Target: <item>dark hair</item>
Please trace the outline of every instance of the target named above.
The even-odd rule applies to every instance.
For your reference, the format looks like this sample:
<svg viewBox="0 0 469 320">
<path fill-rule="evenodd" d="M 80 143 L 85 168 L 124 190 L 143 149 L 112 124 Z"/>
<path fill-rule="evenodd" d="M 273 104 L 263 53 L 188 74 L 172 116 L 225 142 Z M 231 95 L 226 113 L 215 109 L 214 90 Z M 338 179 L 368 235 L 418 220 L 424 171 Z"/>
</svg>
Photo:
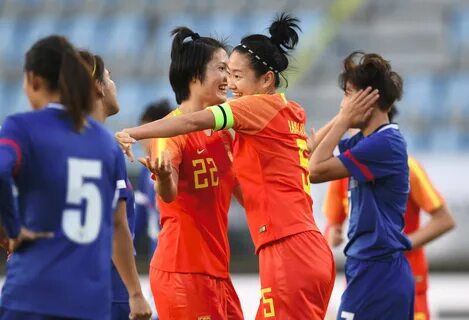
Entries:
<svg viewBox="0 0 469 320">
<path fill-rule="evenodd" d="M 148 105 L 143 113 L 140 118 L 140 123 L 146 123 L 155 121 L 165 117 L 168 113 L 169 114 L 172 110 L 171 106 L 168 100 L 164 99 L 155 102 Z"/>
<path fill-rule="evenodd" d="M 205 78 L 206 68 L 216 50 L 221 49 L 226 50 L 226 45 L 220 41 L 209 37 L 201 37 L 190 29 L 186 27 L 177 27 L 170 33 L 174 36 L 172 44 L 170 69 L 169 74 L 170 83 L 175 94 L 177 103 L 179 104 L 188 99 L 190 94 L 189 89 L 190 81 L 195 78 L 202 82 Z"/>
<path fill-rule="evenodd" d="M 386 111 L 390 111 L 396 101 L 401 100 L 403 89 L 403 82 L 401 77 L 391 69 L 390 63 L 381 56 L 374 53 L 366 54 L 362 52 L 354 52 L 344 59 L 344 69 L 339 78 L 339 85 L 345 92 L 347 83 L 353 85 L 357 90 L 364 89 L 369 86 L 379 90 L 379 94 L 378 105 L 381 110 Z M 398 110 L 394 108 L 394 114 Z"/>
<path fill-rule="evenodd" d="M 394 106 L 396 105 L 392 105 L 388 112 L 388 117 L 390 122 L 393 122 L 394 118 L 398 116 L 399 114 L 399 113 L 396 107 Z"/>
<path fill-rule="evenodd" d="M 275 86 L 279 88 L 280 82 L 280 75 L 286 79 L 281 73 L 288 68 L 289 62 L 288 58 L 289 52 L 295 48 L 299 40 L 298 31 L 302 31 L 299 25 L 300 20 L 285 13 L 280 13 L 275 19 L 269 28 L 270 38 L 264 35 L 259 34 L 255 34 L 244 37 L 239 45 L 232 50 L 249 55 L 251 66 L 255 72 L 256 76 L 259 77 L 269 71 L 273 71 L 275 75 Z"/>
<path fill-rule="evenodd" d="M 92 79 L 89 69 L 84 63 L 73 46 L 69 42 L 66 38 L 62 36 L 54 35 L 40 39 L 27 51 L 24 67 L 25 72 L 31 72 L 47 80 L 48 84 L 49 90 L 54 91 L 58 90 L 61 97 L 61 102 L 72 119 L 73 125 L 76 130 L 80 130 L 84 126 L 86 117 L 91 111 L 93 106 Z"/>
<path fill-rule="evenodd" d="M 80 56 L 90 69 L 92 77 L 96 80 L 100 82 L 104 82 L 104 73 L 105 67 L 103 59 L 98 55 L 93 54 L 90 52 L 86 50 L 80 49 L 78 52 Z"/>
</svg>

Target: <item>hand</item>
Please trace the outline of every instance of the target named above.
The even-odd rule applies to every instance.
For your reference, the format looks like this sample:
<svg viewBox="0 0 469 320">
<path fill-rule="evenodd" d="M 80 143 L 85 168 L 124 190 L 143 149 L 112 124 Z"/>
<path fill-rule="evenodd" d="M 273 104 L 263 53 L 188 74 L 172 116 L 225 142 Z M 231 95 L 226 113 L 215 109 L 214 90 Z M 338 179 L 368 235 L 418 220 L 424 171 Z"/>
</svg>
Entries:
<svg viewBox="0 0 469 320">
<path fill-rule="evenodd" d="M 374 104 L 379 98 L 378 90 L 372 90 L 371 86 L 364 90 L 360 90 L 352 95 L 351 97 L 344 97 L 341 104 L 341 108 L 339 114 L 340 117 L 347 122 L 349 128 L 359 128 L 363 126 L 369 119 L 372 114 Z"/>
<path fill-rule="evenodd" d="M 115 134 L 115 138 L 126 155 L 130 161 L 134 162 L 134 158 L 132 150 L 132 146 L 136 141 L 136 140 L 132 138 L 128 132 L 127 133 L 125 129 L 121 131 L 120 131 Z"/>
<path fill-rule="evenodd" d="M 332 224 L 334 225 L 329 225 L 329 226 L 326 233 L 326 239 L 329 245 L 333 248 L 339 246 L 344 240 L 343 236 L 342 235 L 342 226 L 339 224 Z"/>
<path fill-rule="evenodd" d="M 170 155 L 168 150 L 164 150 L 161 154 L 160 158 L 157 157 L 152 163 L 150 157 L 140 158 L 138 160 L 141 164 L 148 168 L 148 169 L 152 173 L 159 179 L 166 179 L 170 177 L 172 173 L 172 164 L 170 159 Z"/>
<path fill-rule="evenodd" d="M 316 147 L 315 143 L 316 138 L 316 134 L 314 128 L 311 128 L 310 130 L 310 134 L 307 139 L 307 148 L 309 152 L 310 156 Z"/>
<path fill-rule="evenodd" d="M 24 242 L 30 242 L 42 239 L 52 238 L 54 236 L 53 232 L 35 232 L 28 229 L 24 227 L 21 227 L 20 232 L 17 238 L 11 239 L 9 241 L 9 252 L 13 252 L 19 248 Z"/>
<path fill-rule="evenodd" d="M 136 320 L 147 320 L 151 319 L 152 312 L 150 307 L 148 303 L 143 296 L 144 295 L 140 293 L 140 294 L 133 296 L 132 295 L 129 299 L 130 311 L 129 319 Z"/>
</svg>

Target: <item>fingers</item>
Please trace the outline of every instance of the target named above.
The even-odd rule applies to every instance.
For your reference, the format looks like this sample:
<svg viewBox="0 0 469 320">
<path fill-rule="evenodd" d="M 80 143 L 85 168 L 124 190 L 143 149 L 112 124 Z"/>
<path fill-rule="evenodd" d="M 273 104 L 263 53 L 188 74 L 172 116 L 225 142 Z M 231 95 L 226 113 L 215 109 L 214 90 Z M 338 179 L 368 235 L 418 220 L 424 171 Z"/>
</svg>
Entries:
<svg viewBox="0 0 469 320">
<path fill-rule="evenodd" d="M 125 151 L 125 153 L 127 157 L 130 160 L 128 161 L 134 162 L 134 158 L 135 159 L 130 145 Z"/>
<path fill-rule="evenodd" d="M 44 239 L 49 239 L 54 237 L 54 233 L 52 232 L 32 232 L 31 237 L 27 240 L 35 241 L 33 240 Z"/>
</svg>

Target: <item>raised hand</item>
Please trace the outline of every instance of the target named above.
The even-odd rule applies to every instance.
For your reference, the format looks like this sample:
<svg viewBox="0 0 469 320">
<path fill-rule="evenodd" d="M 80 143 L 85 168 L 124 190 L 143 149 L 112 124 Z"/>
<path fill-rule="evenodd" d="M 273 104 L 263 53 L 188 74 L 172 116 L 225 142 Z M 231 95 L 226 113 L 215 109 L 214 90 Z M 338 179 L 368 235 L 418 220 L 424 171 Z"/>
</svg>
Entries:
<svg viewBox="0 0 469 320">
<path fill-rule="evenodd" d="M 126 155 L 130 161 L 134 162 L 134 156 L 132 150 L 132 145 L 137 141 L 131 137 L 129 133 L 125 131 L 125 129 L 121 131 L 120 131 L 115 134 L 115 138 Z"/>
<path fill-rule="evenodd" d="M 164 150 L 161 154 L 161 156 L 156 158 L 152 161 L 148 156 L 144 158 L 139 158 L 138 161 L 143 165 L 149 169 L 158 179 L 165 179 L 170 177 L 172 173 L 172 167 L 169 150 Z"/>
<path fill-rule="evenodd" d="M 378 90 L 374 90 L 370 87 L 368 87 L 364 90 L 360 90 L 349 97 L 344 97 L 341 104 L 341 109 L 339 114 L 343 119 L 347 121 L 349 128 L 358 128 L 362 126 L 367 122 L 371 115 L 373 110 L 373 106 L 379 98 L 379 94 Z"/>
</svg>

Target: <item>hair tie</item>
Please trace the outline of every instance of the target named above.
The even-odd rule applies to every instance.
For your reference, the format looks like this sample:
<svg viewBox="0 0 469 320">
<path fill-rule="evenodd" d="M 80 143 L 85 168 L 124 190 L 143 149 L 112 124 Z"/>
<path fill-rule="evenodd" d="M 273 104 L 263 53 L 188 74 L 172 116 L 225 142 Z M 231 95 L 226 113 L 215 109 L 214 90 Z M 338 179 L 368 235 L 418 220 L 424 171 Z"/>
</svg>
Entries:
<svg viewBox="0 0 469 320">
<path fill-rule="evenodd" d="M 275 73 L 279 73 L 279 71 L 278 70 L 274 68 L 270 65 L 263 59 L 252 50 L 247 47 L 246 45 L 242 44 L 238 45 L 240 46 L 246 50 L 247 50 L 247 52 L 253 56 L 261 63 Z"/>
</svg>

